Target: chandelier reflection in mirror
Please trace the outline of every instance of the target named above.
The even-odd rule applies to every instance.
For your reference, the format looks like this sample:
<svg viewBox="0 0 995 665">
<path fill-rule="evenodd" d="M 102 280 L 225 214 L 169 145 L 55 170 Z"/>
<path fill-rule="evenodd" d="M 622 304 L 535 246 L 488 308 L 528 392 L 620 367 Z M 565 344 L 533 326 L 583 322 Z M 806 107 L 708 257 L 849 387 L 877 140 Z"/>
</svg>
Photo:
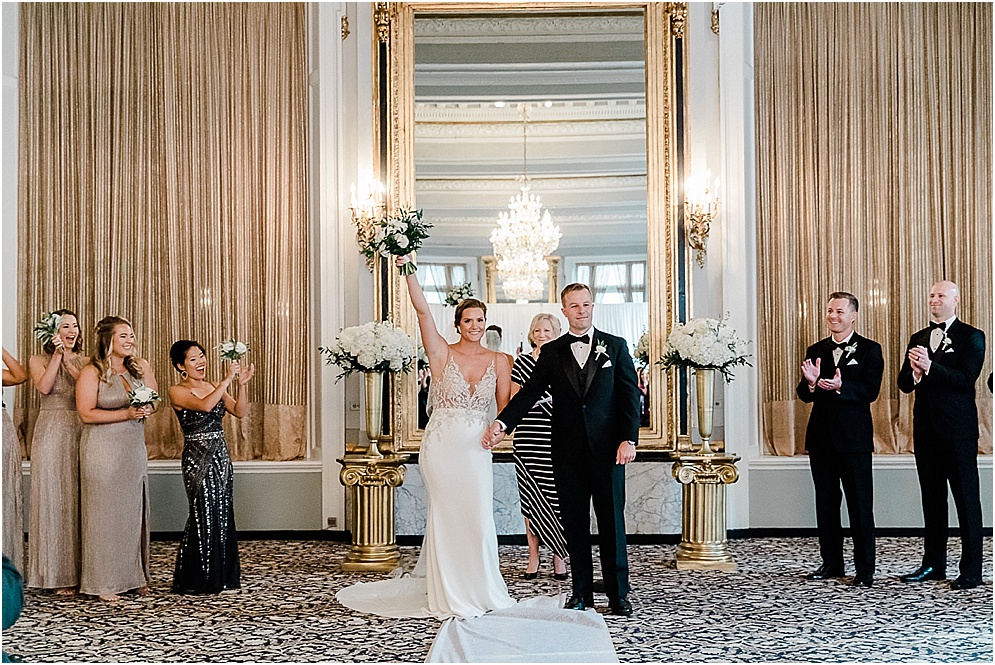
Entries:
<svg viewBox="0 0 995 665">
<path fill-rule="evenodd" d="M 559 227 L 553 224 L 549 211 L 543 209 L 540 198 L 531 192 L 528 176 L 527 165 L 528 104 L 522 103 L 518 106 L 523 122 L 523 173 L 520 193 L 512 198 L 508 205 L 508 211 L 499 213 L 497 224 L 489 237 L 497 263 L 497 271 L 506 296 L 520 303 L 542 298 L 549 266 L 545 258 L 557 248 L 561 237 Z"/>
</svg>

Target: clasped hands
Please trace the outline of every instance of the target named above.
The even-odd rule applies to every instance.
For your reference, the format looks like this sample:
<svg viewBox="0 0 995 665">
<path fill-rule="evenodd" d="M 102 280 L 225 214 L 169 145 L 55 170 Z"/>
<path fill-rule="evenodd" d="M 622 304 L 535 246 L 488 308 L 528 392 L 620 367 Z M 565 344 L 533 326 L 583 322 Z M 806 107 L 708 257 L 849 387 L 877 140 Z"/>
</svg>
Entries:
<svg viewBox="0 0 995 665">
<path fill-rule="evenodd" d="M 805 359 L 802 365 L 802 369 L 803 375 L 812 391 L 817 387 L 821 388 L 828 391 L 839 391 L 842 384 L 840 369 L 838 367 L 832 379 L 820 378 L 821 368 L 821 358 L 817 358 L 814 362 L 810 359 Z"/>
<path fill-rule="evenodd" d="M 481 444 L 484 449 L 488 450 L 492 450 L 505 438 L 505 432 L 500 422 L 494 421 L 485 431 L 482 437 Z M 616 459 L 616 464 L 624 465 L 634 460 L 636 456 L 636 446 L 628 441 L 623 441 L 618 448 Z"/>
<path fill-rule="evenodd" d="M 931 366 L 931 362 L 928 351 L 925 346 L 919 345 L 909 349 L 908 354 L 908 358 L 912 369 L 917 380 L 923 373 L 927 373 Z"/>
</svg>

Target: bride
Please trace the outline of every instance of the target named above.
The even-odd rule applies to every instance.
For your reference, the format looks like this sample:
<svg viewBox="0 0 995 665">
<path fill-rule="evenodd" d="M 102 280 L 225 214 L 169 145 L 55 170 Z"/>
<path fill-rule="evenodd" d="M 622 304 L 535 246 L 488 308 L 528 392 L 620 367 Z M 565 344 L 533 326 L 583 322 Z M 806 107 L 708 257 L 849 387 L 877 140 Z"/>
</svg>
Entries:
<svg viewBox="0 0 995 665">
<path fill-rule="evenodd" d="M 422 439 L 419 464 L 427 496 L 427 521 L 422 552 L 411 576 L 355 585 L 342 590 L 335 596 L 343 604 L 353 609 L 391 617 L 471 618 L 515 604 L 500 573 L 493 510 L 493 480 L 490 451 L 483 448 L 480 439 L 496 413 L 507 404 L 510 394 L 510 370 L 504 357 L 482 346 L 486 325 L 486 304 L 474 299 L 463 300 L 457 307 L 454 321 L 460 340 L 449 345 L 438 331 L 416 275 L 406 276 L 409 294 L 417 315 L 421 336 L 434 380 L 430 396 L 432 411 Z M 410 256 L 396 259 L 399 268 L 410 260 Z"/>
</svg>

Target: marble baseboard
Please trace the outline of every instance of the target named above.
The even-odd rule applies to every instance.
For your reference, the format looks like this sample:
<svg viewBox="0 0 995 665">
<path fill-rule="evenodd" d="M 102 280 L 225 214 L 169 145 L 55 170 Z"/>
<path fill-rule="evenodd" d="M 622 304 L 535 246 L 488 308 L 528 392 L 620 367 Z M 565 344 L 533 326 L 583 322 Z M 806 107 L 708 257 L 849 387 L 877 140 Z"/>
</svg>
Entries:
<svg viewBox="0 0 995 665">
<path fill-rule="evenodd" d="M 671 475 L 671 463 L 648 462 L 629 464 L 626 471 L 626 529 L 628 534 L 679 534 L 681 526 L 681 488 Z M 495 463 L 494 467 L 494 516 L 498 535 L 524 535 L 524 521 L 521 514 L 514 463 Z M 396 489 L 396 534 L 401 535 L 424 535 L 426 502 L 423 482 L 418 465 L 408 465 L 404 485 Z M 592 515 L 592 532 L 596 532 L 596 525 Z"/>
</svg>

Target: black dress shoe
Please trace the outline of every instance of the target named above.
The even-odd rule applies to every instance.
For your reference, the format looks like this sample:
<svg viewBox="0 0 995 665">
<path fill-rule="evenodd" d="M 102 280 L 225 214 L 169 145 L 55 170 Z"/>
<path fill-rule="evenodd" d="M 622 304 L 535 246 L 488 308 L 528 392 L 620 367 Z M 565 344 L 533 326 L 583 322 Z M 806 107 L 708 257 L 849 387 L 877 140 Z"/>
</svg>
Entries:
<svg viewBox="0 0 995 665">
<path fill-rule="evenodd" d="M 609 602 L 610 614 L 620 616 L 631 617 L 633 614 L 633 609 L 631 604 L 625 596 L 620 596 L 620 597 Z"/>
<path fill-rule="evenodd" d="M 873 578 L 870 576 L 856 576 L 851 583 L 851 586 L 857 587 L 870 588 L 873 583 Z"/>
<path fill-rule="evenodd" d="M 917 583 L 925 581 L 940 581 L 946 579 L 945 571 L 931 566 L 921 566 L 912 573 L 900 576 L 901 581 L 907 583 Z"/>
<path fill-rule="evenodd" d="M 844 577 L 844 569 L 841 567 L 833 567 L 823 564 L 814 572 L 806 575 L 805 578 L 811 580 L 823 580 L 831 578 Z"/>
<path fill-rule="evenodd" d="M 949 587 L 952 590 L 969 589 L 977 587 L 982 584 L 982 580 L 978 578 L 972 578 L 961 575 L 950 582 Z"/>
<path fill-rule="evenodd" d="M 568 573 L 566 572 L 560 573 L 556 573 L 554 572 L 552 576 L 554 580 L 560 581 L 564 581 L 568 579 Z"/>
<path fill-rule="evenodd" d="M 576 595 L 571 595 L 566 602 L 563 609 L 580 610 L 584 610 L 594 606 L 593 599 L 588 599 L 586 600 Z"/>
</svg>

